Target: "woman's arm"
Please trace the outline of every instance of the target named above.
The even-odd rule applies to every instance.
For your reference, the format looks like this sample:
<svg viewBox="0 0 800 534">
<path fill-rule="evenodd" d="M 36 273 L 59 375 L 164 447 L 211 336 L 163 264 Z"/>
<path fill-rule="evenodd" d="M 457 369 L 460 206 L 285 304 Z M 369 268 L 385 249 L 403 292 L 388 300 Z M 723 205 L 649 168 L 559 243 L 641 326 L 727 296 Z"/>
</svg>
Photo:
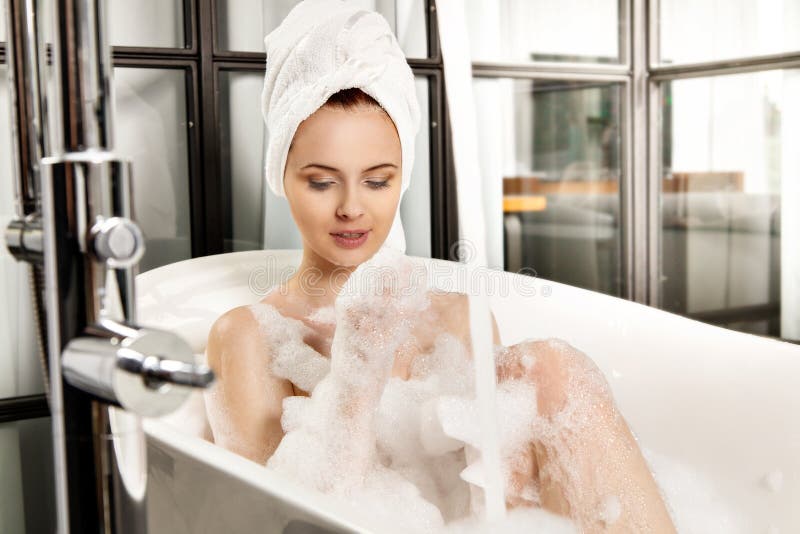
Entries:
<svg viewBox="0 0 800 534">
<path fill-rule="evenodd" d="M 281 426 L 282 402 L 284 398 L 293 394 L 291 384 L 286 380 L 278 378 L 271 374 L 269 349 L 254 317 L 248 307 L 242 306 L 229 311 L 219 318 L 213 325 L 209 335 L 206 353 L 209 365 L 216 373 L 216 381 L 205 396 L 206 408 L 215 443 L 229 450 L 262 464 L 273 454 L 283 435 Z"/>
</svg>

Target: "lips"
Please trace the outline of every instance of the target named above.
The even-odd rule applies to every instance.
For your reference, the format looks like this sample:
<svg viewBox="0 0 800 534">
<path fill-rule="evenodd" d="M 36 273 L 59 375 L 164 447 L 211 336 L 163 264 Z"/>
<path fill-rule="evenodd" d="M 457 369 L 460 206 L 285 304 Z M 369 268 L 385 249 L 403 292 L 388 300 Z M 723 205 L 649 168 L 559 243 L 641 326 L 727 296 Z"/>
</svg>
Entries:
<svg viewBox="0 0 800 534">
<path fill-rule="evenodd" d="M 352 230 L 334 233 L 330 234 L 338 245 L 343 248 L 351 249 L 360 247 L 367 239 L 369 230 L 357 229 L 359 230 Z"/>
<path fill-rule="evenodd" d="M 368 229 L 342 229 L 342 230 L 335 232 L 330 233 L 339 235 L 344 234 L 360 234 L 365 233 L 369 231 Z"/>
<path fill-rule="evenodd" d="M 342 237 L 349 238 L 357 238 L 362 236 L 364 232 L 349 232 L 347 233 L 338 233 L 334 234 Z"/>
</svg>

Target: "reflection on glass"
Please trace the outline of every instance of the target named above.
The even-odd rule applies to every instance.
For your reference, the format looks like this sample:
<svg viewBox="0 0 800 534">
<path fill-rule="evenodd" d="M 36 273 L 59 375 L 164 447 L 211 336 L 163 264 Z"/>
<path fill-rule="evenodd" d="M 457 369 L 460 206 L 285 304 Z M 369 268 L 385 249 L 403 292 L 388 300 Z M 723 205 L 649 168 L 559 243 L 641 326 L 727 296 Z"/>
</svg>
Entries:
<svg viewBox="0 0 800 534">
<path fill-rule="evenodd" d="M 182 48 L 186 46 L 187 38 L 185 34 L 184 7 L 184 2 L 180 0 L 140 0 L 133 2 L 126 0 L 109 0 L 108 5 L 109 34 L 112 46 L 151 47 Z"/>
<path fill-rule="evenodd" d="M 478 0 L 468 0 L 466 4 L 471 56 L 474 61 L 526 62 L 537 61 L 556 61 L 613 63 L 620 62 L 621 36 L 624 25 L 619 7 L 619 0 L 516 0 L 489 2 Z"/>
<path fill-rule="evenodd" d="M 51 422 L 49 417 L 0 424 L 0 467 L 3 479 L 0 502 L 0 524 L 4 533 L 33 533 L 56 532 L 55 510 L 55 482 L 53 472 L 52 453 Z"/>
<path fill-rule="evenodd" d="M 217 31 L 218 47 L 222 50 L 264 52 L 263 41 L 266 35 L 278 26 L 299 0 L 220 0 L 216 3 Z M 367 10 L 376 11 L 384 16 L 394 31 L 400 45 L 407 57 L 421 58 L 428 57 L 425 0 L 357 0 L 356 3 Z"/>
<path fill-rule="evenodd" d="M 800 154 L 796 149 L 800 133 L 800 70 L 787 70 L 674 81 L 664 86 L 665 97 L 662 109 L 663 139 L 663 163 L 661 253 L 661 304 L 665 309 L 750 332 L 800 340 L 800 247 Z"/>
<path fill-rule="evenodd" d="M 722 2 L 711 0 L 660 0 L 659 4 L 660 63 L 687 63 L 781 53 L 800 50 L 800 2 L 795 0 L 784 2 L 758 2 L 750 0 L 726 0 Z"/>
<path fill-rule="evenodd" d="M 259 108 L 260 96 L 263 83 L 263 72 L 221 71 L 219 81 L 219 122 L 221 177 L 223 191 L 225 252 L 265 248 L 270 249 L 302 248 L 301 237 L 292 217 L 286 199 L 275 196 L 267 186 L 264 177 L 265 134 L 266 130 Z M 401 204 L 401 215 L 406 237 L 408 254 L 427 257 L 431 255 L 429 145 L 428 78 L 417 78 L 417 94 L 422 113 L 422 126 L 416 140 L 415 162 L 410 185 Z"/>
<path fill-rule="evenodd" d="M 621 84 L 603 83 L 595 84 L 546 80 L 520 80 L 475 78 L 473 86 L 477 109 L 484 205 L 487 221 L 487 256 L 490 267 L 514 271 L 535 272 L 539 277 L 620 296 L 624 289 L 621 268 L 620 198 L 621 160 L 620 122 L 623 93 Z"/>
<path fill-rule="evenodd" d="M 42 393 L 44 389 L 33 325 L 33 314 L 29 281 L 29 266 L 25 263 L 16 261 L 3 243 L 0 247 L 0 398 Z M 10 107 L 6 65 L 0 65 L 0 155 L 0 228 L 5 228 L 12 217 L 16 216 L 12 150 Z"/>
<path fill-rule="evenodd" d="M 146 237 L 146 252 L 140 263 L 140 272 L 162 265 L 191 258 L 188 152 L 187 140 L 186 79 L 184 70 L 133 68 L 117 67 L 114 71 L 114 83 L 116 116 L 114 145 L 119 154 L 133 161 L 133 191 L 134 217 Z"/>
</svg>

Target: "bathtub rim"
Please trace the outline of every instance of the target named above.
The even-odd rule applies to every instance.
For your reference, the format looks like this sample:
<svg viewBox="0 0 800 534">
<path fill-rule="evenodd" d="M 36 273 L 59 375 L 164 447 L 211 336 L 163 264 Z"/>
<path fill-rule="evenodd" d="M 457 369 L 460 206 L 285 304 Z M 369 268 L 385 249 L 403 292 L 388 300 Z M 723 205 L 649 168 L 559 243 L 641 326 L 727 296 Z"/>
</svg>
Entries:
<svg viewBox="0 0 800 534">
<path fill-rule="evenodd" d="M 535 278 L 517 273 L 495 269 L 489 269 L 532 285 L 538 290 L 542 286 L 549 286 L 561 292 L 566 292 L 568 297 L 588 299 L 598 303 L 615 301 L 619 304 L 629 305 L 632 311 L 637 307 L 640 312 L 648 314 L 655 318 L 666 319 L 693 329 L 702 328 L 709 332 L 713 331 L 765 344 L 765 348 L 772 348 L 784 351 L 800 351 L 800 345 L 787 341 L 726 328 L 694 319 L 666 310 L 620 297 L 537 277 Z M 231 259 L 241 258 L 241 264 L 248 267 L 257 266 L 255 260 L 273 255 L 279 259 L 279 263 L 288 263 L 296 267 L 302 258 L 303 249 L 260 249 L 216 254 L 183 260 L 152 269 L 136 275 L 137 300 L 142 293 L 148 293 L 161 282 L 184 269 L 186 264 L 191 263 L 197 268 L 231 267 Z M 449 260 L 407 255 L 412 261 L 423 264 L 429 267 L 435 265 L 457 269 L 465 265 Z M 497 296 L 489 295 L 489 301 L 493 309 L 499 303 L 514 296 Z M 455 293 L 464 288 L 454 288 Z M 507 340 L 503 338 L 503 343 L 507 345 Z"/>
</svg>

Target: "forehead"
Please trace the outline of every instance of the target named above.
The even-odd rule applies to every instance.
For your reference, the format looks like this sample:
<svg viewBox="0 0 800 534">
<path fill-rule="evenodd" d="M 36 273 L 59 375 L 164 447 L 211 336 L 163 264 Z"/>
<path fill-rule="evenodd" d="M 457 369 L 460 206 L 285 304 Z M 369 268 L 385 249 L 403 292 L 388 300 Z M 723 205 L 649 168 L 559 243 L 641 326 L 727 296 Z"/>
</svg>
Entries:
<svg viewBox="0 0 800 534">
<path fill-rule="evenodd" d="M 291 151 L 296 163 L 303 165 L 303 160 L 311 158 L 317 163 L 325 163 L 338 168 L 344 168 L 348 166 L 359 166 L 364 162 L 377 158 L 400 165 L 401 147 L 396 128 L 386 113 L 381 110 L 364 108 L 353 110 L 345 110 L 322 107 L 299 125 L 292 143 Z M 323 158 L 325 161 L 315 161 Z"/>
</svg>

